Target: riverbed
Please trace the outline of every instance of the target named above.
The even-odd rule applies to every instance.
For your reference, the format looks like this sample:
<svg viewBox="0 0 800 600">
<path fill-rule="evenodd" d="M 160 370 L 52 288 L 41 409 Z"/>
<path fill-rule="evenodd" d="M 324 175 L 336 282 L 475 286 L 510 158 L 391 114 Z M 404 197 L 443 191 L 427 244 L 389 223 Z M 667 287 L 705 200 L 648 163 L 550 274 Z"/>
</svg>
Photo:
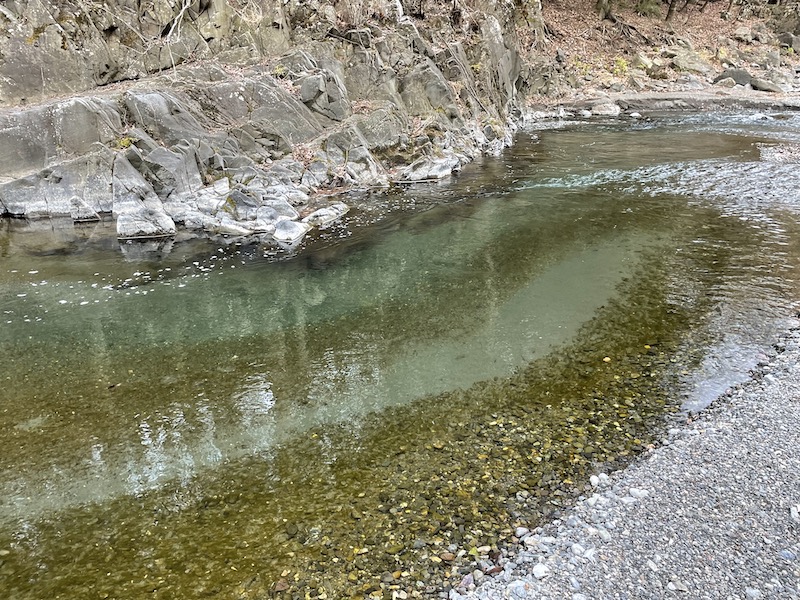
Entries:
<svg viewBox="0 0 800 600">
<path fill-rule="evenodd" d="M 258 240 L 186 239 L 143 247 L 119 246 L 106 224 L 65 226 L 6 221 L 0 224 L 0 341 L 3 385 L 0 391 L 0 589 L 13 598 L 254 598 L 435 597 L 477 566 L 491 572 L 497 548 L 512 542 L 516 525 L 553 514 L 569 503 L 591 473 L 623 465 L 655 441 L 677 412 L 700 409 L 733 383 L 744 379 L 795 313 L 800 262 L 797 166 L 788 151 L 800 141 L 800 118 L 792 113 L 654 116 L 638 120 L 549 121 L 523 133 L 502 157 L 479 160 L 451 181 L 348 196 L 349 216 L 295 248 L 283 249 Z"/>
</svg>

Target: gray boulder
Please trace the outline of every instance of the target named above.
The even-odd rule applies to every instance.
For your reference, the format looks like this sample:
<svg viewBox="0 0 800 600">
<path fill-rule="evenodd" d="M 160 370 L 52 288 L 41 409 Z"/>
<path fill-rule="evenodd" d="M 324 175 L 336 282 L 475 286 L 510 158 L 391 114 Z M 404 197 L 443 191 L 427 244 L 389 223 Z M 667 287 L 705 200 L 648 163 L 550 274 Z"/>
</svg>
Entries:
<svg viewBox="0 0 800 600">
<path fill-rule="evenodd" d="M 736 81 L 730 77 L 724 77 L 726 78 L 715 80 L 714 85 L 718 86 L 722 88 L 732 88 L 737 85 Z"/>
<path fill-rule="evenodd" d="M 621 112 L 621 107 L 617 104 L 609 100 L 605 100 L 594 104 L 591 108 L 591 114 L 598 116 L 618 116 Z"/>
<path fill-rule="evenodd" d="M 176 199 L 186 198 L 202 187 L 202 180 L 194 153 L 188 153 L 181 154 L 159 146 L 143 157 L 142 172 L 151 184 L 157 195 L 163 200 L 172 197 Z"/>
<path fill-rule="evenodd" d="M 790 48 L 796 53 L 800 53 L 800 36 L 797 36 L 789 32 L 786 32 L 779 34 L 778 39 L 781 46 L 785 48 Z"/>
<path fill-rule="evenodd" d="M 444 156 L 440 157 L 424 156 L 419 158 L 405 168 L 403 171 L 402 179 L 408 181 L 412 181 L 435 180 L 450 176 L 456 170 L 460 168 L 461 164 L 458 158 L 454 156 Z"/>
<path fill-rule="evenodd" d="M 5 213 L 14 216 L 32 218 L 39 218 L 51 216 L 69 216 L 73 214 L 73 198 L 78 196 L 94 213 L 111 212 L 113 201 L 111 191 L 111 166 L 114 155 L 108 150 L 100 150 L 91 154 L 63 162 L 54 166 L 43 169 L 31 175 L 0 184 L 0 197 Z"/>
<path fill-rule="evenodd" d="M 751 83 L 752 75 L 744 69 L 736 68 L 730 68 L 725 70 L 713 80 L 715 84 L 725 79 L 731 79 L 738 85 L 746 85 Z"/>
<path fill-rule="evenodd" d="M 345 203 L 338 202 L 328 206 L 318 209 L 302 219 L 302 222 L 314 226 L 319 227 L 339 219 L 349 211 L 349 208 Z"/>
<path fill-rule="evenodd" d="M 709 74 L 713 69 L 712 65 L 697 53 L 686 49 L 679 49 L 672 58 L 672 65 L 674 69 L 680 72 L 690 72 L 702 74 Z"/>
<path fill-rule="evenodd" d="M 168 147 L 188 139 L 222 139 L 219 134 L 214 135 L 200 123 L 194 111 L 190 109 L 187 99 L 181 98 L 172 92 L 160 91 L 145 91 L 132 90 L 125 93 L 121 99 L 131 120 L 154 138 L 163 141 Z"/>
<path fill-rule="evenodd" d="M 261 206 L 256 213 L 256 218 L 264 219 L 268 215 L 276 214 L 275 221 L 279 217 L 289 220 L 295 220 L 299 218 L 299 214 L 291 204 L 284 199 L 280 198 L 264 198 L 262 202 Z M 268 212 L 264 209 L 270 209 Z"/>
<path fill-rule="evenodd" d="M 783 88 L 779 85 L 773 82 L 766 79 L 759 78 L 753 77 L 750 83 L 752 87 L 756 90 L 774 93 L 784 93 Z"/>
<path fill-rule="evenodd" d="M 351 115 L 351 107 L 344 82 L 332 71 L 324 69 L 320 73 L 308 76 L 300 80 L 300 97 L 303 103 L 315 112 L 334 121 L 342 121 Z"/>
<path fill-rule="evenodd" d="M 741 26 L 734 31 L 733 35 L 733 39 L 746 43 L 752 43 L 753 39 L 753 33 L 750 28 L 745 26 Z"/>
<path fill-rule="evenodd" d="M 73 196 L 70 200 L 71 208 L 71 216 L 74 222 L 88 222 L 101 220 L 97 212 L 92 209 L 83 199 L 77 196 Z"/>
<path fill-rule="evenodd" d="M 276 225 L 273 234 L 274 239 L 280 242 L 291 244 L 295 243 L 302 239 L 311 228 L 311 224 L 287 220 L 281 220 Z"/>
<path fill-rule="evenodd" d="M 165 211 L 160 200 L 151 186 L 123 155 L 118 155 L 114 161 L 112 186 L 113 194 L 113 211 L 116 218 L 117 234 L 120 239 L 160 237 L 176 234 L 175 223 Z"/>
<path fill-rule="evenodd" d="M 233 189 L 228 195 L 222 209 L 226 213 L 232 218 L 237 221 L 246 221 L 256 219 L 257 212 L 260 206 L 259 200 L 237 189 Z"/>
</svg>

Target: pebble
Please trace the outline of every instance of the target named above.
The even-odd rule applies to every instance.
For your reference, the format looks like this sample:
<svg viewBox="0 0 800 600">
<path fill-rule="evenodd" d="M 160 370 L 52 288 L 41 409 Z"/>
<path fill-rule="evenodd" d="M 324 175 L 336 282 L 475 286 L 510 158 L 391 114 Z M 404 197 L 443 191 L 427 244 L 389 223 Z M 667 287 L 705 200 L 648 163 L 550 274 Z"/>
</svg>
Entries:
<svg viewBox="0 0 800 600">
<path fill-rule="evenodd" d="M 557 538 L 550 536 L 542 536 L 540 539 L 541 542 L 545 544 L 553 545 L 557 543 Z"/>
<path fill-rule="evenodd" d="M 669 433 L 670 444 L 656 448 L 611 477 L 601 473 L 590 479 L 592 494 L 560 512 L 558 518 L 527 534 L 512 560 L 517 566 L 502 572 L 503 579 L 487 577 L 464 600 L 498 600 L 508 598 L 616 600 L 622 598 L 680 598 L 760 600 L 766 597 L 799 600 L 797 572 L 798 547 L 786 542 L 786 530 L 794 531 L 800 521 L 800 486 L 784 474 L 800 472 L 800 428 L 796 427 L 800 411 L 800 346 L 793 343 L 774 362 L 775 379 L 757 378 L 731 389 L 729 394 Z M 522 595 L 514 595 L 505 587 L 516 580 Z M 669 579 L 662 578 L 668 564 L 674 573 Z M 769 508 L 784 498 L 781 511 Z M 792 339 L 800 341 L 800 331 L 791 334 Z"/>
<path fill-rule="evenodd" d="M 537 579 L 542 579 L 549 574 L 550 570 L 547 566 L 541 563 L 537 563 L 532 570 L 533 576 Z"/>
<path fill-rule="evenodd" d="M 526 537 L 522 540 L 522 541 L 525 546 L 529 548 L 533 548 L 535 547 L 539 544 L 539 540 L 536 536 L 530 535 Z"/>
<path fill-rule="evenodd" d="M 529 529 L 525 527 L 517 527 L 515 530 L 515 536 L 520 539 L 524 538 L 524 537 L 530 533 Z"/>
<path fill-rule="evenodd" d="M 508 585 L 507 589 L 508 597 L 517 600 L 524 600 L 529 597 L 528 592 L 531 588 L 530 584 L 524 581 L 515 581 Z"/>
<path fill-rule="evenodd" d="M 792 561 L 796 560 L 797 556 L 795 553 L 790 550 L 786 549 L 780 551 L 779 555 L 786 560 Z"/>
<path fill-rule="evenodd" d="M 571 550 L 574 555 L 579 556 L 583 556 L 586 551 L 586 550 L 580 543 L 576 543 L 571 546 Z"/>
<path fill-rule="evenodd" d="M 690 591 L 686 584 L 676 578 L 675 580 L 671 581 L 667 584 L 668 589 L 672 591 L 677 591 L 686 592 Z"/>
</svg>

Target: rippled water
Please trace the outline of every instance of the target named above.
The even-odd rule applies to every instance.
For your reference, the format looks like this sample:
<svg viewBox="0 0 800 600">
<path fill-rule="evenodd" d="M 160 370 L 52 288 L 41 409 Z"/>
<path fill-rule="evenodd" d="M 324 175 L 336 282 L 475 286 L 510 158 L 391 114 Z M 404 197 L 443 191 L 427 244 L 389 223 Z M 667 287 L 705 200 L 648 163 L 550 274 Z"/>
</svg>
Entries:
<svg viewBox="0 0 800 600">
<path fill-rule="evenodd" d="M 765 148 L 800 142 L 799 117 L 747 115 L 663 116 L 640 122 L 563 122 L 523 135 L 505 156 L 473 164 L 453 182 L 358 199 L 349 218 L 289 253 L 255 242 L 180 240 L 168 248 L 119 248 L 105 225 L 56 230 L 15 222 L 0 224 L 0 426 L 0 591 L 13 598 L 74 597 L 256 598 L 270 591 L 289 597 L 389 597 L 399 589 L 428 598 L 456 580 L 482 547 L 509 543 L 514 526 L 556 510 L 588 473 L 623 462 L 647 445 L 670 409 L 700 407 L 745 375 L 795 311 L 798 277 L 798 165 L 765 160 Z M 460 554 L 454 565 L 436 558 L 445 550 Z"/>
</svg>

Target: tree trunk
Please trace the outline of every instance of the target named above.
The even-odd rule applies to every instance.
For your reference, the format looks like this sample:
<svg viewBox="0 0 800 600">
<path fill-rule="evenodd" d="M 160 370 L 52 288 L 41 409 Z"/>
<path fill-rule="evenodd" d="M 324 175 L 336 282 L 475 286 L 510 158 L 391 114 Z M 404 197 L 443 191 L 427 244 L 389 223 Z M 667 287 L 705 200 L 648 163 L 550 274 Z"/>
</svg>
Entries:
<svg viewBox="0 0 800 600">
<path fill-rule="evenodd" d="M 600 13 L 601 20 L 609 19 L 613 21 L 615 20 L 613 13 L 613 0 L 597 0 L 595 6 L 596 10 Z"/>
<path fill-rule="evenodd" d="M 412 17 L 422 19 L 424 18 L 424 0 L 401 0 L 403 9 L 406 14 Z"/>
<path fill-rule="evenodd" d="M 666 21 L 670 21 L 672 18 L 674 14 L 677 3 L 678 0 L 670 0 L 669 6 L 665 20 Z"/>
</svg>

